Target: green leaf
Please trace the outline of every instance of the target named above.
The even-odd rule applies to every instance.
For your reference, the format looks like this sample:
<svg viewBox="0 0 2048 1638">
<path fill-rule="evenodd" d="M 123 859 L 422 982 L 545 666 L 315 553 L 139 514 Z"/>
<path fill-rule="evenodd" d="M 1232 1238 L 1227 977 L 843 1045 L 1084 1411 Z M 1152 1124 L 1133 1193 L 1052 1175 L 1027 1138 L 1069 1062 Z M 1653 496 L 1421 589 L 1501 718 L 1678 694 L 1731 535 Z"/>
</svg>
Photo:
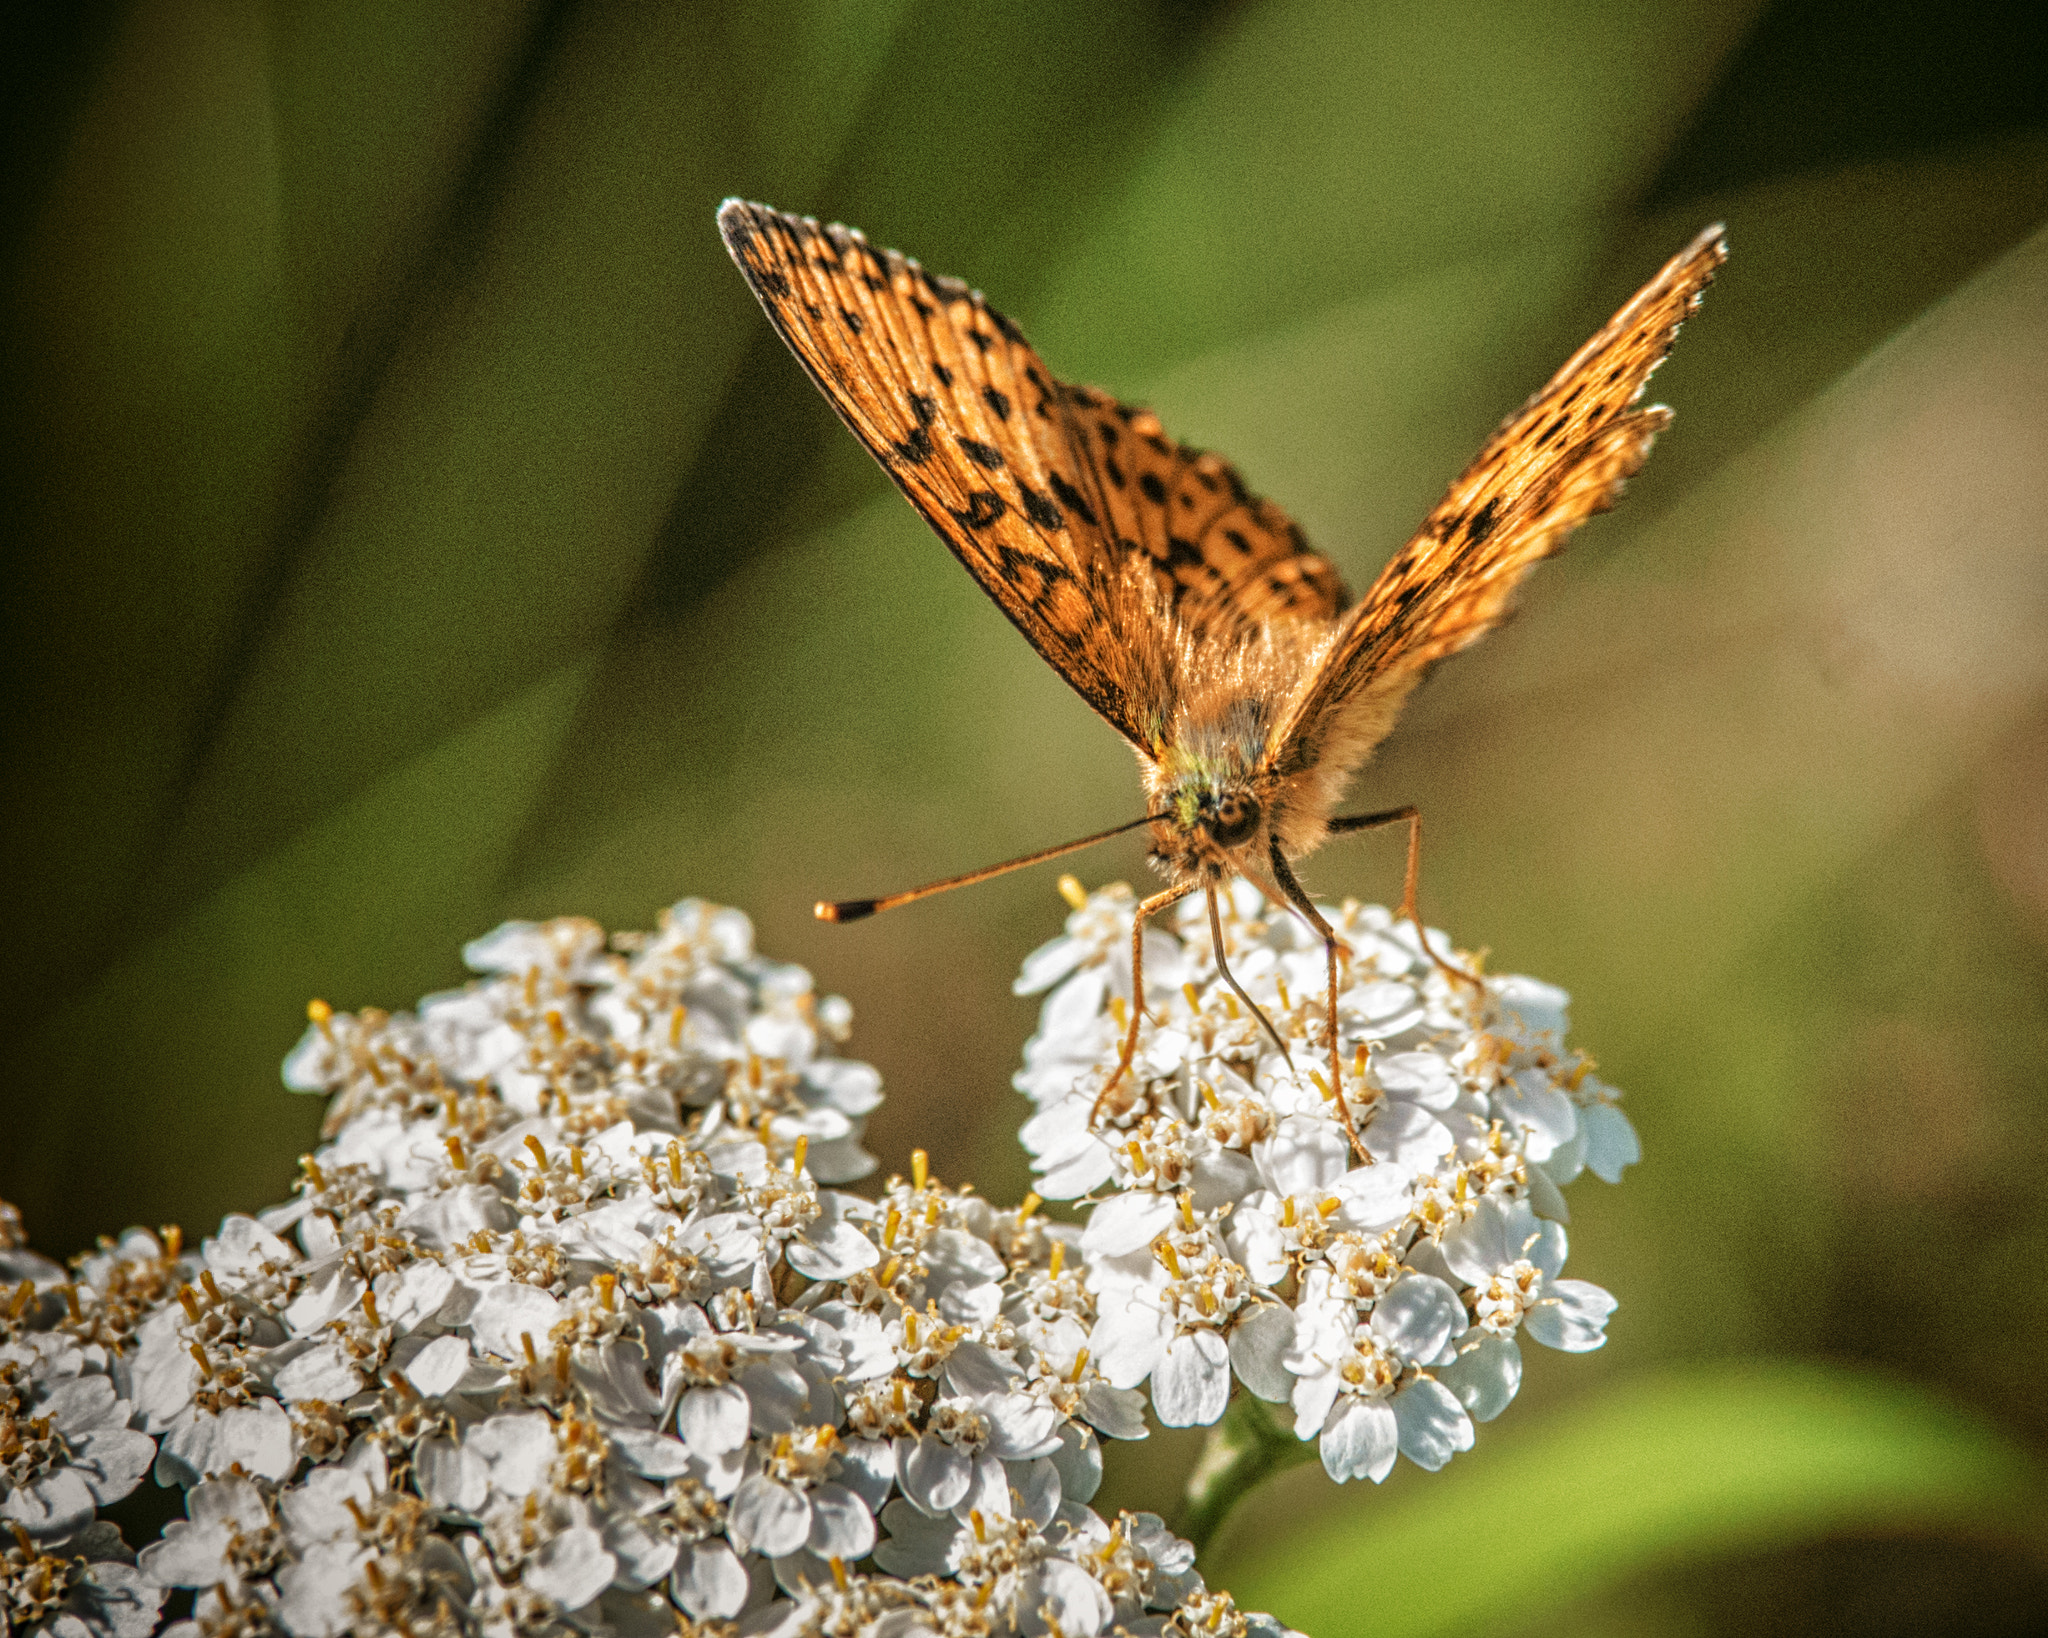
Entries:
<svg viewBox="0 0 2048 1638">
<path fill-rule="evenodd" d="M 1523 1623 L 1645 1568 L 1850 1530 L 1978 1531 L 2038 1527 L 2047 1487 L 2039 1464 L 1990 1424 L 1905 1384 L 1820 1366 L 1762 1363 L 1697 1369 L 1646 1380 L 1554 1416 L 1538 1427 L 1489 1430 L 1479 1449 L 1395 1504 L 1367 1488 L 1311 1530 L 1224 1564 L 1210 1579 L 1228 1584 L 1244 1607 L 1265 1608 L 1318 1638 L 1370 1632 L 1417 1638 L 1497 1623 L 1504 1610 Z"/>
</svg>

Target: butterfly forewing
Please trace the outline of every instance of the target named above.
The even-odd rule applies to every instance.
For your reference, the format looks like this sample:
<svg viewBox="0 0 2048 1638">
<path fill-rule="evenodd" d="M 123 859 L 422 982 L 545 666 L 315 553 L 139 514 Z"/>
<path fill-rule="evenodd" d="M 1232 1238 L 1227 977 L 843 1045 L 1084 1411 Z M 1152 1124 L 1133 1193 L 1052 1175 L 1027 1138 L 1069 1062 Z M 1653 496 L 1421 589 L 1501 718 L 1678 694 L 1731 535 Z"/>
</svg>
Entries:
<svg viewBox="0 0 2048 1638">
<path fill-rule="evenodd" d="M 1349 617 L 1326 657 L 1290 703 L 1269 759 L 1278 773 L 1300 771 L 1333 756 L 1354 767 L 1387 728 L 1401 700 L 1426 667 L 1480 637 L 1506 614 L 1517 585 L 1537 562 L 1558 551 L 1579 523 L 1612 505 L 1624 481 L 1639 468 L 1670 413 L 1659 406 L 1637 407 L 1646 383 L 1727 254 L 1719 226 L 1707 229 L 1670 262 L 1493 435 L 1406 546 L 1389 562 Z"/>
<path fill-rule="evenodd" d="M 1157 751 L 1195 645 L 1212 636 L 1247 636 L 1278 615 L 1328 619 L 1344 605 L 1342 583 L 1281 509 L 1251 494 L 1227 462 L 1171 441 L 1150 411 L 1132 409 L 1093 389 L 1059 383 L 1011 323 L 962 282 L 938 277 L 852 231 L 732 200 L 719 213 L 727 245 L 779 332 L 843 419 L 1035 648 L 1095 709 L 1149 755 Z"/>
</svg>

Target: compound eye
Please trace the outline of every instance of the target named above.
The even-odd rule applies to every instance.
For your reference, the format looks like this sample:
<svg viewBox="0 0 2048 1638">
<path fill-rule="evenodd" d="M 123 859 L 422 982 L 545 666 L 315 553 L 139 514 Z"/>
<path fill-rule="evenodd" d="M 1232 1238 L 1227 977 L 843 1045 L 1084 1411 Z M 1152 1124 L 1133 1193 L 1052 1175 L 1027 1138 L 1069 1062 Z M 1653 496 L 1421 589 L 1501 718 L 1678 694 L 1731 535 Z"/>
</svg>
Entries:
<svg viewBox="0 0 2048 1638">
<path fill-rule="evenodd" d="M 1217 804 L 1210 832 L 1217 843 L 1226 847 L 1235 846 L 1249 839 L 1259 824 L 1261 811 L 1257 802 L 1245 797 L 1226 795 Z"/>
</svg>

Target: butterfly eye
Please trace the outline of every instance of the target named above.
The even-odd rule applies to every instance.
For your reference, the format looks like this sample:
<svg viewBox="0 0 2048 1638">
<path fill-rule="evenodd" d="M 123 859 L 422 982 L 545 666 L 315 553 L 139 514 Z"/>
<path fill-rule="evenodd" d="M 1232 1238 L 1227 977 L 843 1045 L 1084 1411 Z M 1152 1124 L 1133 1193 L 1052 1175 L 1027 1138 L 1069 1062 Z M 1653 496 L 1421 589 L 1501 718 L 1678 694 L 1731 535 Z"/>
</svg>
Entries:
<svg viewBox="0 0 2048 1638">
<path fill-rule="evenodd" d="M 1249 838 L 1258 826 L 1261 816 L 1259 804 L 1250 798 L 1227 794 L 1217 802 L 1213 820 L 1209 824 L 1210 834 L 1217 843 L 1224 846 L 1236 846 Z"/>
</svg>

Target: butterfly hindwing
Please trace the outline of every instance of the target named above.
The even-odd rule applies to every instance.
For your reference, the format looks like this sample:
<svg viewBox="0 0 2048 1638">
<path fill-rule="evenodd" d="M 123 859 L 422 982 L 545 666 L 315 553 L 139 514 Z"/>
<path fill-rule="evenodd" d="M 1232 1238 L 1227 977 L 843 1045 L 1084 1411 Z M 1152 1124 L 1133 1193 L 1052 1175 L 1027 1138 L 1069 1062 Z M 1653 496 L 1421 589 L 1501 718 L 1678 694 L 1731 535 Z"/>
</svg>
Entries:
<svg viewBox="0 0 2048 1638">
<path fill-rule="evenodd" d="M 1413 537 L 1378 576 L 1286 711 L 1271 754 L 1275 771 L 1286 775 L 1335 759 L 1324 775 L 1339 777 L 1364 758 L 1425 668 L 1479 638 L 1506 614 L 1517 586 L 1537 562 L 1559 550 L 1574 529 L 1613 502 L 1670 417 L 1662 406 L 1638 407 L 1646 383 L 1727 254 L 1719 226 L 1707 229 L 1657 274 L 1524 405 L 1495 432 Z"/>
<path fill-rule="evenodd" d="M 1095 388 L 1063 386 L 1074 424 L 1077 444 L 1096 476 L 1106 523 L 1125 551 L 1148 559 L 1180 625 L 1195 639 L 1244 630 L 1283 616 L 1328 620 L 1343 608 L 1347 594 L 1332 565 L 1312 550 L 1298 527 L 1279 506 L 1250 492 L 1232 466 L 1219 456 L 1170 441 L 1155 413 L 1122 404 Z"/>
</svg>

